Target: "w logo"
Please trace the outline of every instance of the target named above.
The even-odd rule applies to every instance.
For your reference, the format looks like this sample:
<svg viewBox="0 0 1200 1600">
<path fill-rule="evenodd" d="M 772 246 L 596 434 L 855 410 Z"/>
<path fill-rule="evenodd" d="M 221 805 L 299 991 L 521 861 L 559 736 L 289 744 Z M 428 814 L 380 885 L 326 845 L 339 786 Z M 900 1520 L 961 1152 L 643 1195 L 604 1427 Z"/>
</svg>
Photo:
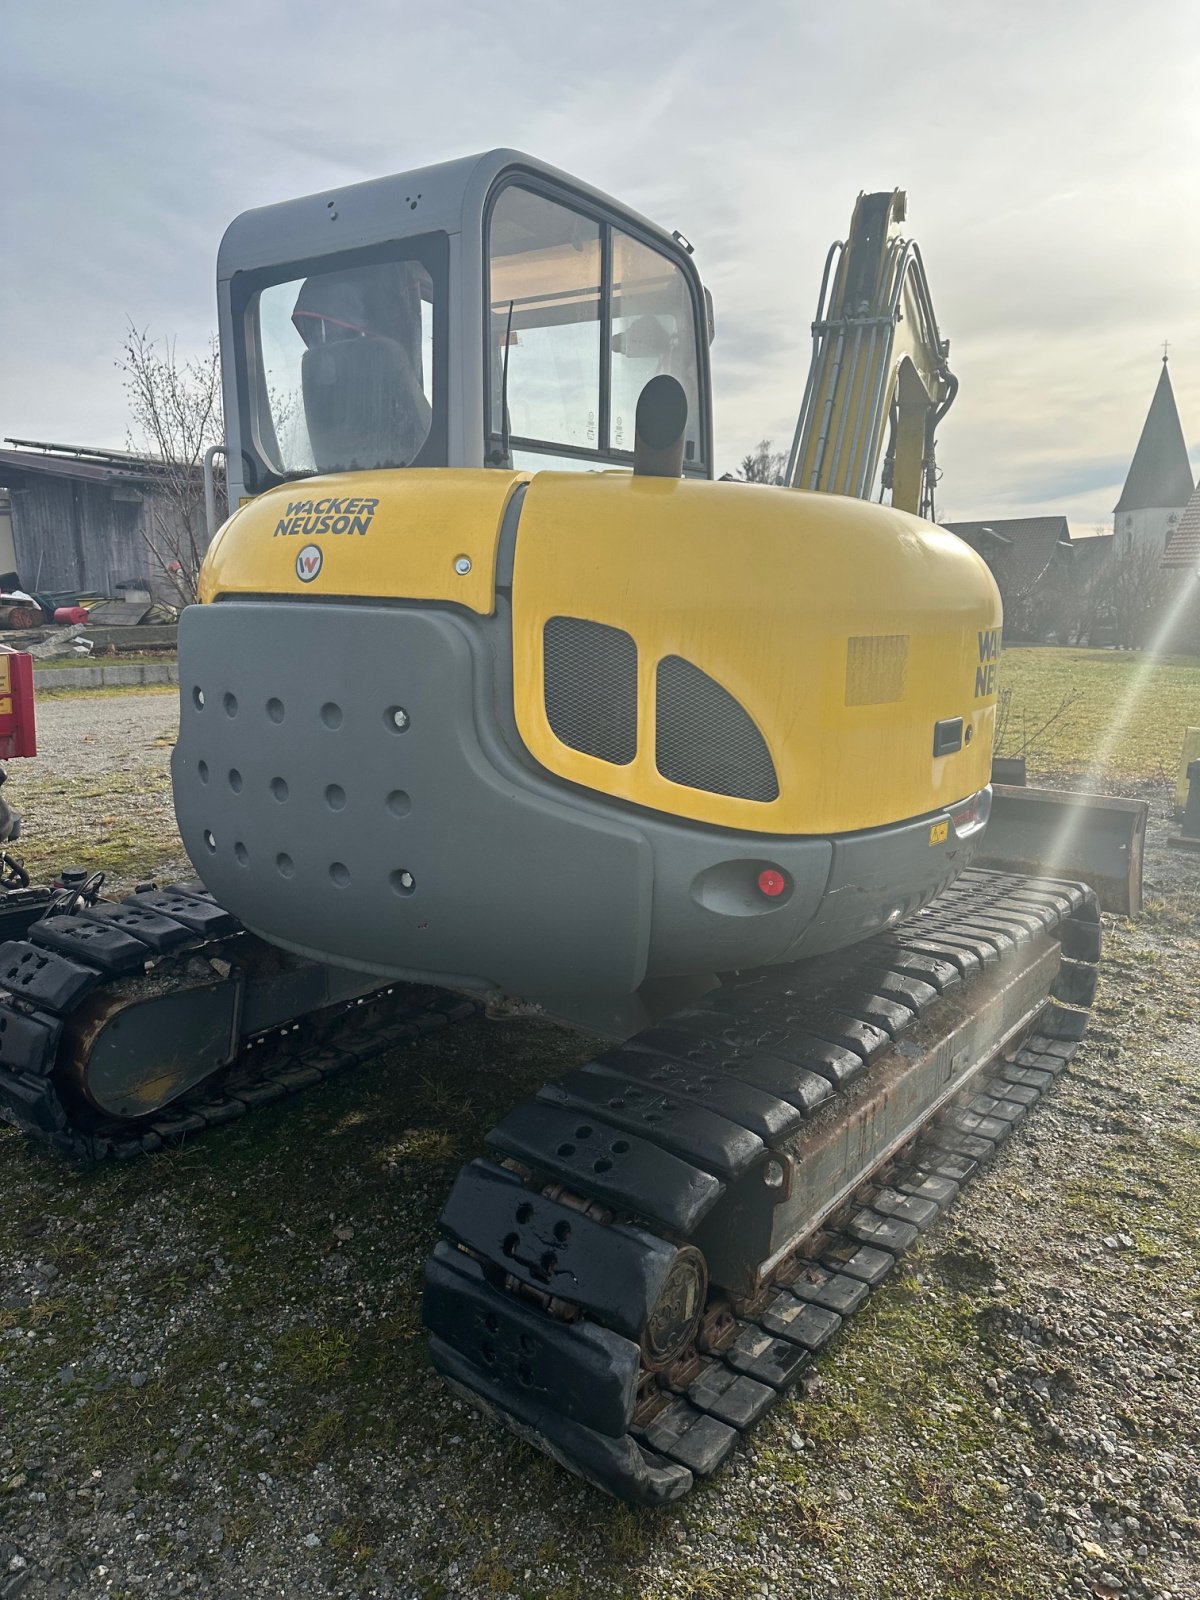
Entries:
<svg viewBox="0 0 1200 1600">
<path fill-rule="evenodd" d="M 298 552 L 295 562 L 295 569 L 298 579 L 304 583 L 310 583 L 319 575 L 323 561 L 323 551 L 318 545 L 308 545 Z"/>
</svg>

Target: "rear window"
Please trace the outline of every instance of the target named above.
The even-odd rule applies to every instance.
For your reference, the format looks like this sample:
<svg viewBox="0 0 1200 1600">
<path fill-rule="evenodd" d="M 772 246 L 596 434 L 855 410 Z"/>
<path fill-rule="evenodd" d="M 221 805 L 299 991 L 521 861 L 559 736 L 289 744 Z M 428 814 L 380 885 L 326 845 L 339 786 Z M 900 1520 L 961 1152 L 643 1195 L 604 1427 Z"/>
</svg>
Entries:
<svg viewBox="0 0 1200 1600">
<path fill-rule="evenodd" d="M 247 304 L 240 366 L 251 395 L 248 410 L 254 453 L 275 476 L 445 464 L 445 237 L 436 240 L 410 240 L 383 253 L 376 249 L 314 264 L 314 270 L 282 269 L 256 287 Z"/>
</svg>

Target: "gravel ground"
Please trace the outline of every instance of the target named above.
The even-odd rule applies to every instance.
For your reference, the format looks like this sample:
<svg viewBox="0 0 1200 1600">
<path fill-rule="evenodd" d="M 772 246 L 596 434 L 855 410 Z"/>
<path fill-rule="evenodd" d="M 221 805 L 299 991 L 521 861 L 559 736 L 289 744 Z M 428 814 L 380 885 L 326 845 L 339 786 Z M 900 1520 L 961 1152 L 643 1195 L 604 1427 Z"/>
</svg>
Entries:
<svg viewBox="0 0 1200 1600">
<path fill-rule="evenodd" d="M 177 1150 L 123 1168 L 75 1169 L 4 1130 L 0 1142 L 0 1596 L 334 1596 L 715 1597 L 769 1596 L 784 1600 L 1039 1597 L 1200 1596 L 1200 1354 L 1200 1116 L 1200 859 L 1170 852 L 1160 789 L 1147 859 L 1147 914 L 1135 925 L 1106 918 L 1107 947 L 1093 1033 L 1057 1088 L 819 1364 L 803 1393 L 782 1403 L 716 1480 L 665 1512 L 636 1513 L 602 1499 L 450 1398 L 426 1368 L 418 1319 L 419 1272 L 451 1176 L 509 1100 L 590 1053 L 586 1037 L 530 1020 L 472 1023 Z M 59 700 L 43 707 L 41 777 L 14 766 L 13 801 L 29 815 L 27 847 L 90 857 L 97 829 L 125 880 L 180 861 L 164 786 L 172 703 L 161 696 Z"/>
<path fill-rule="evenodd" d="M 159 692 L 95 691 L 38 695 L 38 758 L 9 763 L 5 800 L 25 818 L 21 850 L 34 876 L 51 874 L 76 861 L 100 866 L 110 873 L 110 886 L 125 891 L 147 872 L 162 867 L 173 879 L 192 875 L 174 827 L 168 760 L 178 727 L 177 689 Z"/>
</svg>

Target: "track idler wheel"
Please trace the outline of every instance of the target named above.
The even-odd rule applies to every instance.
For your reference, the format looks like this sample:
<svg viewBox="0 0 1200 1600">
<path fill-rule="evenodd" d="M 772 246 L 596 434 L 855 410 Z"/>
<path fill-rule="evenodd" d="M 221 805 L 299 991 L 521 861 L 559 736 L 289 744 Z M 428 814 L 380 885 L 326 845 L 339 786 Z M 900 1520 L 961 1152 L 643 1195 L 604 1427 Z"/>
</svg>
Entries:
<svg viewBox="0 0 1200 1600">
<path fill-rule="evenodd" d="M 640 1342 L 644 1366 L 651 1371 L 661 1371 L 693 1343 L 706 1305 L 708 1281 L 707 1267 L 702 1253 L 693 1246 L 683 1246 L 678 1251 L 668 1273 L 664 1287 L 651 1313 Z"/>
</svg>

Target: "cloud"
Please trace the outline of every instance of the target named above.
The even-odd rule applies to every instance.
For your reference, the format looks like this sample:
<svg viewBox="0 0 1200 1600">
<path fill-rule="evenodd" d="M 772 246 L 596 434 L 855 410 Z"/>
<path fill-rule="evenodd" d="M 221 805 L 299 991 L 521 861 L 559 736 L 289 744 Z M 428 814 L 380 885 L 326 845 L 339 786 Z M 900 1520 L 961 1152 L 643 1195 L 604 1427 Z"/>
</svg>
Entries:
<svg viewBox="0 0 1200 1600">
<path fill-rule="evenodd" d="M 1198 56 L 1190 15 L 1176 0 L 1092 1 L 1086 12 L 1046 4 L 862 0 L 850 7 L 785 7 L 759 0 L 734 8 L 703 0 L 681 8 L 617 0 L 601 10 L 530 0 L 509 18 L 477 0 L 441 6 L 373 0 L 336 8 L 313 0 L 213 0 L 202 14 L 145 0 L 57 6 L 9 0 L 0 135 L 7 153 L 4 261 L 0 265 L 1 433 L 120 443 L 126 425 L 114 358 L 126 317 L 197 348 L 214 322 L 213 263 L 224 225 L 242 209 L 502 144 L 523 146 L 690 236 L 716 304 L 718 337 L 713 353 L 719 471 L 766 437 L 789 442 L 808 366 L 809 326 L 826 248 L 845 227 L 858 190 L 904 186 L 962 393 L 942 430 L 943 499 L 962 516 L 1070 503 L 1086 521 L 1107 518 L 1146 413 L 1162 337 L 1172 338 L 1172 374 L 1185 427 L 1200 427 L 1200 299 L 1193 291 L 1200 227 L 1188 180 L 1200 156 L 1200 122 L 1190 111 Z"/>
</svg>

